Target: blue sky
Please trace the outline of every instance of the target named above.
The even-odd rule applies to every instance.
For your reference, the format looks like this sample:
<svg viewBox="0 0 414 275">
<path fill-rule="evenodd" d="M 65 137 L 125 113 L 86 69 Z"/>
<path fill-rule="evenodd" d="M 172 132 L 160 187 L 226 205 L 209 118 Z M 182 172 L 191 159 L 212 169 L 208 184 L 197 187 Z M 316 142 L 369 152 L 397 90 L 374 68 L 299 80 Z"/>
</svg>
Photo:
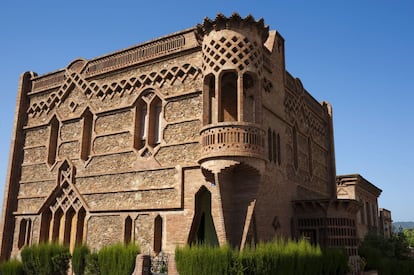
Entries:
<svg viewBox="0 0 414 275">
<path fill-rule="evenodd" d="M 0 1 L 0 198 L 2 202 L 8 160 L 17 88 L 19 75 L 27 70 L 42 74 L 66 67 L 70 62 L 79 57 L 90 59 L 164 35 L 194 26 L 206 17 L 214 18 L 219 11 L 228 16 L 237 11 L 242 17 L 251 14 L 257 19 L 263 17 L 270 28 L 278 30 L 285 39 L 286 57 L 286 66 L 290 73 L 300 78 L 308 91 L 319 101 L 327 100 L 333 105 L 337 174 L 358 173 L 383 190 L 380 200 L 380 206 L 391 210 L 395 221 L 414 220 L 414 213 L 410 205 L 414 196 L 414 181 L 411 176 L 414 166 L 414 111 L 412 105 L 414 101 L 414 0 L 397 0 L 297 1 L 251 1 L 247 0 L 193 1 L 140 1 L 134 0 L 102 1 Z"/>
</svg>

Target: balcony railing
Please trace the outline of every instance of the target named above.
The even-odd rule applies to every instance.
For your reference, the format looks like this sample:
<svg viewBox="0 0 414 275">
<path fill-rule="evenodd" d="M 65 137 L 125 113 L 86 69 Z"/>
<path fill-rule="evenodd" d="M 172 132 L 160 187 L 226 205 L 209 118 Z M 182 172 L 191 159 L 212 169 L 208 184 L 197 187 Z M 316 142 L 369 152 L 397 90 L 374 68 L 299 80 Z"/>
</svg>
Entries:
<svg viewBox="0 0 414 275">
<path fill-rule="evenodd" d="M 261 159 L 265 158 L 265 131 L 256 125 L 254 124 L 242 122 L 225 122 L 221 123 L 206 126 L 201 130 L 202 148 L 201 160 L 220 157 L 252 157 Z"/>
</svg>

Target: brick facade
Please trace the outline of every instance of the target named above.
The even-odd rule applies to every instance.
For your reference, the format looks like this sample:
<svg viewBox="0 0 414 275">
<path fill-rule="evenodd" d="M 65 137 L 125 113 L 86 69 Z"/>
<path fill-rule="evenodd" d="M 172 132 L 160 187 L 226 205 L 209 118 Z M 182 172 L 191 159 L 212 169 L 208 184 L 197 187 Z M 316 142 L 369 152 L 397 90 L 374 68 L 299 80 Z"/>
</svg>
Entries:
<svg viewBox="0 0 414 275">
<path fill-rule="evenodd" d="M 221 14 L 192 28 L 91 60 L 77 59 L 61 70 L 41 76 L 28 72 L 21 75 L 3 210 L 3 227 L 1 231 L 1 258 L 17 255 L 23 246 L 41 241 L 59 241 L 73 248 L 78 243 L 85 243 L 94 249 L 113 243 L 135 241 L 140 245 L 144 254 L 154 254 L 160 247 L 163 252 L 172 254 L 176 246 L 199 241 L 243 247 L 246 242 L 271 240 L 277 236 L 293 237 L 310 231 L 302 223 L 304 219 L 346 219 L 343 227 L 354 227 L 358 203 L 336 201 L 335 165 L 331 106 L 325 102 L 319 103 L 308 93 L 299 79 L 292 76 L 285 68 L 284 40 L 281 35 L 250 16 L 243 18 L 235 14 L 227 18 Z M 329 234 L 320 222 L 312 226 L 315 241 L 327 240 Z"/>
</svg>

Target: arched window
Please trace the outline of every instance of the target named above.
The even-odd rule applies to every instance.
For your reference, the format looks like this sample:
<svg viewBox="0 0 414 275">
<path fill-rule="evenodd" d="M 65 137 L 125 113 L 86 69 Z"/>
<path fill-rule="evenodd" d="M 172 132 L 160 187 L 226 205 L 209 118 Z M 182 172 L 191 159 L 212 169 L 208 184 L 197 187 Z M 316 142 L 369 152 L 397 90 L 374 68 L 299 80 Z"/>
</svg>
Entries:
<svg viewBox="0 0 414 275">
<path fill-rule="evenodd" d="M 154 147 L 161 143 L 162 137 L 162 101 L 152 90 L 148 90 L 144 92 L 136 102 L 134 130 L 134 148 L 139 150 L 147 146 Z"/>
<path fill-rule="evenodd" d="M 154 97 L 150 104 L 150 108 L 149 127 L 149 131 L 151 134 L 149 137 L 149 145 L 153 147 L 157 145 L 161 142 L 161 138 L 162 132 L 161 134 L 162 105 L 161 101 L 158 97 Z"/>
<path fill-rule="evenodd" d="M 93 115 L 88 108 L 82 115 L 83 123 L 82 137 L 81 144 L 81 159 L 85 161 L 88 160 L 89 157 L 91 153 L 92 136 L 93 120 Z"/>
<path fill-rule="evenodd" d="M 51 120 L 50 125 L 50 133 L 49 138 L 48 155 L 47 162 L 50 166 L 54 164 L 56 160 L 56 156 L 58 143 L 59 123 L 55 115 Z"/>
<path fill-rule="evenodd" d="M 40 242 L 48 242 L 49 240 L 50 226 L 52 214 L 49 208 L 48 208 L 41 214 L 41 218 L 40 237 Z"/>
<path fill-rule="evenodd" d="M 157 254 L 161 252 L 162 250 L 162 217 L 159 215 L 158 214 L 154 221 L 154 252 Z"/>
<path fill-rule="evenodd" d="M 237 78 L 237 74 L 233 72 L 228 72 L 224 73 L 221 79 L 221 88 L 220 92 L 221 100 L 221 106 L 219 118 L 219 121 L 238 121 L 238 101 Z"/>
<path fill-rule="evenodd" d="M 18 241 L 18 248 L 20 249 L 24 246 L 30 245 L 31 236 L 32 222 L 30 219 L 22 219 L 20 222 L 19 236 Z"/>
<path fill-rule="evenodd" d="M 215 246 L 219 244 L 217 235 L 212 216 L 211 211 L 211 193 L 206 187 L 202 186 L 196 194 L 195 197 L 195 212 L 189 236 L 188 243 L 203 243 Z"/>
<path fill-rule="evenodd" d="M 203 86 L 204 91 L 203 98 L 204 98 L 203 113 L 203 123 L 204 125 L 213 123 L 213 117 L 215 113 L 215 78 L 213 74 L 210 74 L 204 78 L 204 88 Z"/>
<path fill-rule="evenodd" d="M 132 232 L 132 220 L 130 216 L 127 216 L 125 220 L 124 229 L 124 243 L 127 244 L 131 242 Z"/>
</svg>

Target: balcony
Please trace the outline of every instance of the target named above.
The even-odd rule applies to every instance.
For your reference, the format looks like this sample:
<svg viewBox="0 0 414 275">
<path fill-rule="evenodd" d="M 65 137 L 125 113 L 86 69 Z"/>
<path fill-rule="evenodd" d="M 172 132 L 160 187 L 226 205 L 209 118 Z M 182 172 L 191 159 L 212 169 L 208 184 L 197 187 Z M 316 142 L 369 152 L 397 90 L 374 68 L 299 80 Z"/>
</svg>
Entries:
<svg viewBox="0 0 414 275">
<path fill-rule="evenodd" d="M 234 159 L 234 157 L 243 157 L 254 158 L 263 160 L 266 158 L 265 149 L 265 131 L 261 129 L 258 125 L 244 122 L 223 122 L 215 124 L 208 125 L 203 128 L 200 133 L 202 140 L 202 148 L 201 157 L 199 161 L 201 163 L 208 160 L 215 159 Z"/>
</svg>

